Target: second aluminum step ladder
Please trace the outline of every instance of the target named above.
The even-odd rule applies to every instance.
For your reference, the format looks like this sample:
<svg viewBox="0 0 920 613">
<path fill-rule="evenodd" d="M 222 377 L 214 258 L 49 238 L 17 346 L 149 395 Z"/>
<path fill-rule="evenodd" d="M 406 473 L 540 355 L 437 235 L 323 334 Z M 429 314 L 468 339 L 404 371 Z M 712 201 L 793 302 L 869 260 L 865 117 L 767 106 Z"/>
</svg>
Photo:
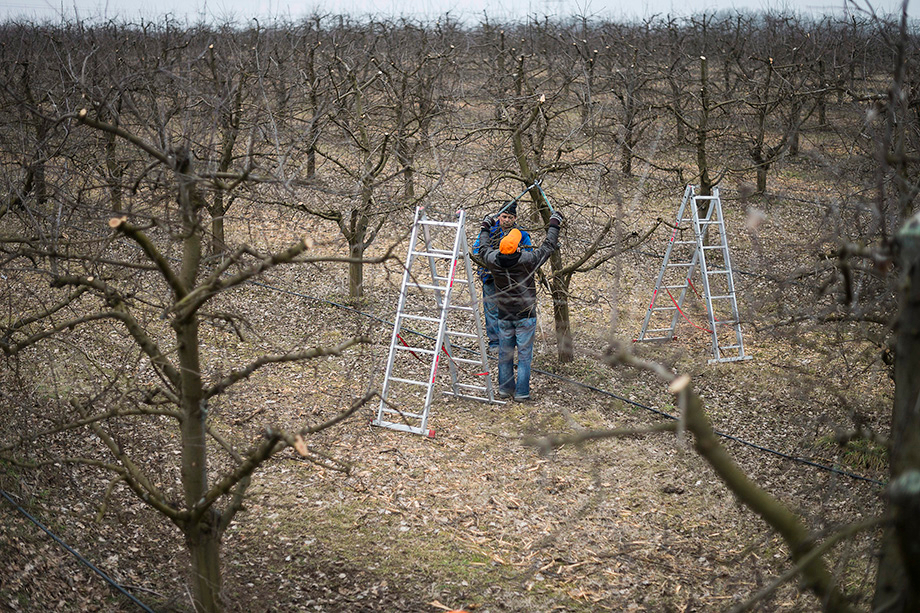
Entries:
<svg viewBox="0 0 920 613">
<path fill-rule="evenodd" d="M 636 341 L 670 340 L 674 338 L 677 325 L 681 317 L 711 335 L 713 358 L 709 362 L 726 362 L 752 359 L 745 354 L 726 231 L 718 188 L 714 188 L 711 196 L 697 195 L 695 186 L 687 185 L 678 211 L 673 229 L 640 334 Z M 685 314 L 685 301 L 690 291 L 704 299 L 708 328 L 696 324 Z M 698 291 L 693 282 L 697 268 L 702 286 L 702 294 Z"/>
<path fill-rule="evenodd" d="M 460 210 L 452 220 L 444 221 L 428 218 L 424 207 L 417 207 L 405 265 L 379 406 L 373 425 L 434 437 L 434 430 L 427 427 L 440 367 L 447 361 L 451 390 L 443 393 L 457 397 L 497 403 L 493 390 L 480 315 L 482 311 L 476 289 L 465 230 L 465 211 Z M 473 347 L 462 346 L 464 340 Z"/>
</svg>

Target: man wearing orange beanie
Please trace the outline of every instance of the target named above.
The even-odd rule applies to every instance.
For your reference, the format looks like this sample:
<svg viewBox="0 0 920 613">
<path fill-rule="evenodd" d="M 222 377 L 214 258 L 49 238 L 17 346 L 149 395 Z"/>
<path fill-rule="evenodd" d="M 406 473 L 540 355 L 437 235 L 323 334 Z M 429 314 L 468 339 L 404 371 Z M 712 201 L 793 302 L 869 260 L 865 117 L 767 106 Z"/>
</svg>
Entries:
<svg viewBox="0 0 920 613">
<path fill-rule="evenodd" d="M 489 243 L 489 233 L 493 223 L 490 216 L 483 220 L 478 241 L 483 247 L 479 254 L 495 282 L 495 299 L 498 308 L 499 342 L 498 374 L 499 382 L 499 397 L 511 397 L 520 402 L 531 400 L 530 382 L 534 335 L 536 330 L 536 291 L 535 274 L 538 269 L 558 247 L 559 232 L 563 216 L 555 210 L 550 217 L 546 238 L 540 246 L 530 251 L 521 249 L 522 233 L 516 229 L 509 230 L 497 247 Z M 517 376 L 514 375 L 514 353 L 517 347 Z"/>
</svg>

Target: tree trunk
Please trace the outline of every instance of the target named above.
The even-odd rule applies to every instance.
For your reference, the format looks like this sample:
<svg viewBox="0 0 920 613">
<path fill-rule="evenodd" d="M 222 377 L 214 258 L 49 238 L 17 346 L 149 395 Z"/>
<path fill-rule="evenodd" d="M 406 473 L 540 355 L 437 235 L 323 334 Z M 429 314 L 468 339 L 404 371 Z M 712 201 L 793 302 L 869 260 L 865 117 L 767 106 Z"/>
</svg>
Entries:
<svg viewBox="0 0 920 613">
<path fill-rule="evenodd" d="M 570 317 L 568 299 L 568 288 L 571 277 L 565 278 L 554 276 L 551 285 L 551 293 L 553 304 L 554 319 L 557 347 L 557 357 L 560 363 L 568 363 L 574 360 L 574 343 L 570 325 Z M 557 250 L 551 257 L 552 266 L 555 271 L 562 268 L 561 256 Z"/>
<path fill-rule="evenodd" d="M 633 142 L 634 138 L 632 124 L 631 126 L 632 118 L 628 116 L 626 125 L 624 127 L 624 134 L 621 143 L 621 172 L 626 176 L 632 176 L 632 163 L 633 159 L 632 152 Z"/>
<path fill-rule="evenodd" d="M 350 222 L 346 235 L 349 251 L 348 282 L 349 300 L 358 301 L 363 298 L 363 261 L 368 229 L 369 221 L 365 212 L 371 205 L 370 187 L 365 186 L 365 192 L 362 198 L 362 207 L 352 211 Z"/>
<path fill-rule="evenodd" d="M 707 59 L 701 56 L 701 106 L 699 120 L 697 127 L 696 141 L 698 170 L 700 179 L 700 195 L 707 196 L 712 195 L 712 182 L 709 171 L 706 148 L 708 133 L 709 104 Z"/>
<path fill-rule="evenodd" d="M 895 517 L 894 525 L 887 529 L 883 539 L 873 609 L 894 613 L 906 613 L 920 610 L 920 533 L 917 529 L 917 514 L 920 507 L 920 379 L 917 375 L 920 370 L 920 212 L 909 220 L 899 234 L 900 258 L 903 273 L 895 355 L 895 394 L 891 424 L 889 502 Z"/>
<path fill-rule="evenodd" d="M 218 528 L 219 516 L 216 512 L 209 511 L 203 519 L 186 530 L 186 544 L 191 556 L 192 583 L 194 596 L 195 613 L 220 613 L 225 609 L 221 594 L 222 584 L 220 558 L 221 535 Z"/>
<path fill-rule="evenodd" d="M 216 256 L 222 253 L 226 250 L 224 218 L 226 213 L 226 208 L 224 205 L 224 194 L 219 188 L 214 195 L 212 203 L 208 208 L 211 219 L 211 232 L 210 255 Z"/>
<path fill-rule="evenodd" d="M 351 259 L 348 270 L 348 284 L 349 298 L 354 301 L 360 300 L 363 296 L 363 254 L 364 252 L 363 239 L 356 239 L 354 240 L 349 240 L 349 256 Z"/>
<path fill-rule="evenodd" d="M 756 193 L 761 194 L 766 193 L 767 177 L 769 167 L 765 162 L 756 167 Z"/>
</svg>

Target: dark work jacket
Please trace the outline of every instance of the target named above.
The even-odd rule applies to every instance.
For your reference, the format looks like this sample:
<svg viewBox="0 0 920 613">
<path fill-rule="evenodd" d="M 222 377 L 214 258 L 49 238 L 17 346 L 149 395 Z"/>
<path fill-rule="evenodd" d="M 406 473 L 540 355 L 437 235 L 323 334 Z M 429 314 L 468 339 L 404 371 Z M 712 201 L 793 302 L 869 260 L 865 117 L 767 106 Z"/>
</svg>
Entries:
<svg viewBox="0 0 920 613">
<path fill-rule="evenodd" d="M 559 227 L 549 226 L 545 240 L 539 247 L 529 251 L 521 251 L 511 254 L 501 254 L 498 248 L 492 245 L 488 239 L 489 230 L 480 230 L 479 242 L 482 247 L 480 254 L 486 266 L 493 276 L 496 290 L 495 297 L 500 319 L 517 320 L 536 316 L 536 293 L 535 274 L 537 270 L 558 247 Z"/>
</svg>

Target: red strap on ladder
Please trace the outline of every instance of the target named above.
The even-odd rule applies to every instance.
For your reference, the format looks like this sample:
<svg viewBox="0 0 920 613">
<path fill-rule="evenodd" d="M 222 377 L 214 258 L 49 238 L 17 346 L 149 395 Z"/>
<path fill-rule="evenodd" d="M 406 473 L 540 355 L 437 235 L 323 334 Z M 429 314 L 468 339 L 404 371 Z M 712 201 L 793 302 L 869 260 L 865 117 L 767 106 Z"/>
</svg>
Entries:
<svg viewBox="0 0 920 613">
<path fill-rule="evenodd" d="M 675 307 L 684 319 L 693 326 L 701 330 L 703 330 L 709 333 L 712 333 L 712 330 L 704 327 L 702 327 L 696 324 L 686 316 L 669 290 L 665 289 L 667 293 Z"/>
<path fill-rule="evenodd" d="M 442 345 L 442 350 L 448 358 L 458 369 L 468 372 L 452 358 L 446 348 Z M 406 341 L 400 336 L 402 335 L 397 334 L 397 338 L 404 346 L 408 348 L 410 347 Z M 475 376 L 489 376 L 490 373 L 487 370 L 486 372 L 474 373 L 469 373 Z M 409 348 L 409 352 L 418 360 L 423 362 L 425 361 Z"/>
</svg>

